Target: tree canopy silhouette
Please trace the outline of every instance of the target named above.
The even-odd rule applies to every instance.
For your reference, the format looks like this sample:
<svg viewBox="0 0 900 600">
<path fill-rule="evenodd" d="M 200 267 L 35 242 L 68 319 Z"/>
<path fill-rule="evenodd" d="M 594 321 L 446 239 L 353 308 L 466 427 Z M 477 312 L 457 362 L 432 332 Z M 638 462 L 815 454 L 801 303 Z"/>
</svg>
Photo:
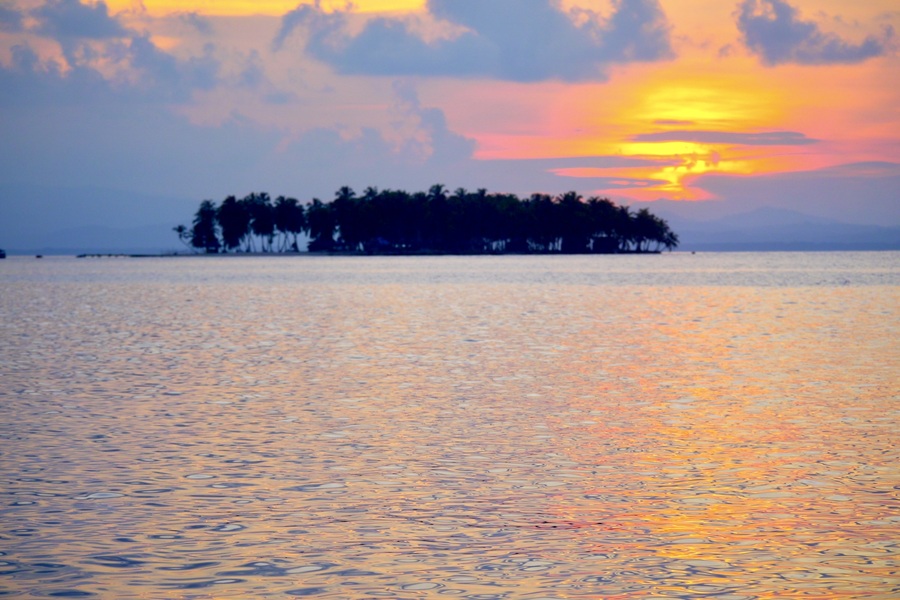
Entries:
<svg viewBox="0 0 900 600">
<path fill-rule="evenodd" d="M 513 194 L 489 193 L 485 188 L 471 192 L 461 187 L 449 194 L 444 184 L 435 184 L 426 192 L 368 188 L 360 195 L 347 185 L 337 190 L 331 203 L 315 198 L 304 206 L 294 198 L 280 196 L 273 202 L 267 193 L 251 193 L 241 199 L 229 195 L 218 207 L 212 200 L 204 200 L 195 214 L 192 228 L 175 227 L 176 234 L 200 252 L 298 252 L 300 234 L 309 237 L 307 248 L 310 252 L 340 252 L 366 254 L 420 254 L 556 253 L 567 254 L 600 253 L 643 253 L 674 249 L 680 241 L 667 222 L 644 208 L 636 212 L 602 197 L 585 198 L 573 190 L 557 196 L 536 193 L 524 200 Z"/>
</svg>

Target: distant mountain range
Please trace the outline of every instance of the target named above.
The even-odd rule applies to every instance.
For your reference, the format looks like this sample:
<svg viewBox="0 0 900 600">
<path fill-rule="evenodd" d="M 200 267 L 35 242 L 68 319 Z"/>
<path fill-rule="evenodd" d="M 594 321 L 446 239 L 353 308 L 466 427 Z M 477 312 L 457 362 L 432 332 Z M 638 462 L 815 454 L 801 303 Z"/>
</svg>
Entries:
<svg viewBox="0 0 900 600">
<path fill-rule="evenodd" d="M 163 253 L 186 250 L 172 230 L 176 224 L 190 225 L 198 200 L 96 188 L 57 188 L 28 185 L 1 184 L 0 189 L 0 247 L 12 254 Z M 659 201 L 632 205 L 635 210 L 646 206 L 655 214 L 665 219 L 681 239 L 680 251 L 865 250 L 900 250 L 900 226 L 890 223 L 882 226 L 838 221 L 777 207 L 762 207 L 741 213 L 733 206 L 718 202 L 683 202 Z"/>
<path fill-rule="evenodd" d="M 86 187 L 66 188 L 45 186 L 2 184 L 0 188 L 0 246 L 12 254 L 156 253 L 186 250 L 171 228 L 180 223 L 189 224 L 196 206 L 196 199 L 183 199 L 102 188 Z"/>
<path fill-rule="evenodd" d="M 120 228 L 97 225 L 81 226 L 56 230 L 35 238 L 38 243 L 33 246 L 26 246 L 24 250 L 13 247 L 7 250 L 13 254 L 73 255 L 84 254 L 163 254 L 188 251 L 186 247 L 178 241 L 171 224 L 156 224 L 139 227 Z"/>
<path fill-rule="evenodd" d="M 671 210 L 670 203 L 652 203 L 654 212 L 668 221 L 671 228 L 680 236 L 679 251 L 776 251 L 857 250 L 900 250 L 900 226 L 886 227 L 871 225 L 846 223 L 776 207 L 761 207 L 748 212 L 733 214 L 712 219 L 693 218 Z"/>
</svg>

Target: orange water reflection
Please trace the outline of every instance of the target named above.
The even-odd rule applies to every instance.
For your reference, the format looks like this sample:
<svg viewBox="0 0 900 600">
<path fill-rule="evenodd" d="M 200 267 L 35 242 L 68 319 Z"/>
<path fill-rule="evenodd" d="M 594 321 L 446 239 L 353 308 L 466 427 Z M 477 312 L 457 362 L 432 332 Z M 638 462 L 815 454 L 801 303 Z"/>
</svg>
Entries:
<svg viewBox="0 0 900 600">
<path fill-rule="evenodd" d="M 897 500 L 896 439 L 888 430 L 859 416 L 874 409 L 877 414 L 896 416 L 896 387 L 875 375 L 863 356 L 877 356 L 897 367 L 897 355 L 877 341 L 878 318 L 836 322 L 829 318 L 831 302 L 853 301 L 847 292 L 824 302 L 814 292 L 777 295 L 763 303 L 754 291 L 718 290 L 691 297 L 668 289 L 669 299 L 653 300 L 635 320 L 655 327 L 634 336 L 643 341 L 628 350 L 641 359 L 603 365 L 608 379 L 633 383 L 629 402 L 609 407 L 609 384 L 598 385 L 596 397 L 573 402 L 569 413 L 596 414 L 597 424 L 573 424 L 570 417 L 557 421 L 555 429 L 567 438 L 574 427 L 588 431 L 565 453 L 580 465 L 598 461 L 593 496 L 602 500 L 603 522 L 634 532 L 646 532 L 656 540 L 654 555 L 667 562 L 665 577 L 672 578 L 672 568 L 682 572 L 689 590 L 706 593 L 729 593 L 729 586 L 722 583 L 735 569 L 758 574 L 746 591 L 763 589 L 778 577 L 787 581 L 779 596 L 858 597 L 873 594 L 878 585 L 896 581 L 896 562 L 889 557 L 898 522 L 893 515 Z M 596 514 L 597 506 L 576 504 L 560 507 L 559 517 L 569 519 L 580 513 Z M 645 541 L 617 546 L 619 553 L 646 555 Z M 591 531 L 581 540 L 600 552 L 606 545 Z M 876 455 L 859 461 L 860 440 Z M 578 375 L 589 378 L 592 367 L 586 356 Z M 864 547 L 884 557 L 881 561 L 858 550 Z M 647 375 L 656 368 L 666 375 L 662 379 Z M 625 441 L 611 452 L 611 438 Z M 861 387 L 858 368 L 868 373 Z M 597 336 L 610 333 L 599 326 Z M 866 490 L 866 481 L 879 484 Z M 827 542 L 819 536 L 829 530 Z"/>
</svg>

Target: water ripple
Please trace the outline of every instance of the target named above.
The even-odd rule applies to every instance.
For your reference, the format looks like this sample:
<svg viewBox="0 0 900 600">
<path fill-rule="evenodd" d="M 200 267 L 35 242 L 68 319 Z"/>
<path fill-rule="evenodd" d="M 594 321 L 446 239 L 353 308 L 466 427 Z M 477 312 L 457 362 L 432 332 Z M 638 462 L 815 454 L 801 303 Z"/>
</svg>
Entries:
<svg viewBox="0 0 900 600">
<path fill-rule="evenodd" d="M 547 261 L 540 257 L 261 261 L 74 262 L 53 276 L 1 273 L 0 491 L 0 595 L 54 597 L 251 597 L 540 599 L 581 597 L 762 599 L 771 597 L 886 598 L 900 595 L 900 453 L 897 373 L 900 369 L 897 270 L 883 257 L 786 255 L 606 260 Z"/>
</svg>

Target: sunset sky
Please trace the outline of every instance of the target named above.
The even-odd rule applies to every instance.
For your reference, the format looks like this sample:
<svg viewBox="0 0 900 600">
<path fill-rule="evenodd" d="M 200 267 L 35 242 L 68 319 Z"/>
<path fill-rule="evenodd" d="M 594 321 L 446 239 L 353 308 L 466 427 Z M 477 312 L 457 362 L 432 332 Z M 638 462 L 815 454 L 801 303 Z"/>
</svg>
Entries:
<svg viewBox="0 0 900 600">
<path fill-rule="evenodd" d="M 352 3 L 267 0 L 1 0 L 0 5 L 0 185 L 105 188 L 144 195 L 196 200 L 255 191 L 328 199 L 339 186 L 422 189 L 433 183 L 519 193 L 577 191 L 626 203 L 662 200 L 699 201 L 734 213 L 766 204 L 859 223 L 900 225 L 900 9 L 895 0 L 363 0 Z M 0 204 L 22 202 L 5 194 Z"/>
</svg>

